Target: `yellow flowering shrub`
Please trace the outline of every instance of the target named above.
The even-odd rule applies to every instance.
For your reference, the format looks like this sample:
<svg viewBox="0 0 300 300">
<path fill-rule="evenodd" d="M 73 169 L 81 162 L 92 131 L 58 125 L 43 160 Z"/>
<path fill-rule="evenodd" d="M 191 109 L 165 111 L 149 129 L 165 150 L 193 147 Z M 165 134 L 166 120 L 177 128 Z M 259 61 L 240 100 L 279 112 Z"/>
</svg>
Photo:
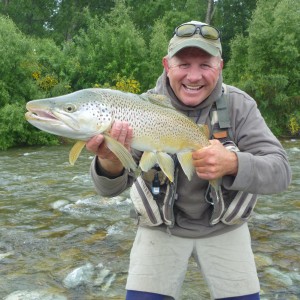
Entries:
<svg viewBox="0 0 300 300">
<path fill-rule="evenodd" d="M 128 92 L 136 94 L 140 93 L 141 90 L 140 83 L 136 80 L 132 78 L 128 78 L 125 76 L 121 76 L 118 74 L 116 79 L 116 83 L 114 86 L 109 84 L 107 82 L 103 84 L 95 83 L 93 84 L 93 88 L 105 88 L 116 89 L 121 91 Z"/>
<path fill-rule="evenodd" d="M 48 75 L 42 76 L 40 72 L 41 71 L 36 71 L 32 73 L 32 77 L 37 81 L 38 86 L 42 89 L 46 91 L 48 91 L 52 88 L 58 84 L 58 81 L 56 77 L 52 75 L 46 74 Z"/>
<path fill-rule="evenodd" d="M 289 119 L 288 127 L 292 135 L 296 135 L 300 133 L 300 124 L 299 120 L 296 115 L 292 115 Z"/>
<path fill-rule="evenodd" d="M 136 94 L 140 92 L 140 83 L 136 80 L 131 78 L 127 78 L 126 76 L 121 77 L 119 74 L 117 77 L 115 88 L 118 90 L 126 92 L 134 93 Z"/>
<path fill-rule="evenodd" d="M 32 77 L 36 80 L 38 80 L 39 79 L 41 75 L 39 71 L 36 71 L 32 73 Z"/>
</svg>

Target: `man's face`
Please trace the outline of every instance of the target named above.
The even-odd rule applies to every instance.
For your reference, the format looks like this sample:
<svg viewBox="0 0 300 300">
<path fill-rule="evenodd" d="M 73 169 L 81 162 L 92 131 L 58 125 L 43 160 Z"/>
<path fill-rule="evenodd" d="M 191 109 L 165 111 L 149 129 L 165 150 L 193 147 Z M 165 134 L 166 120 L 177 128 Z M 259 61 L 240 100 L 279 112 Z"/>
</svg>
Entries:
<svg viewBox="0 0 300 300">
<path fill-rule="evenodd" d="M 212 56 L 206 52 L 198 48 L 185 48 L 172 57 L 173 58 L 164 57 L 163 64 L 170 82 L 170 84 L 174 92 L 180 101 L 186 105 L 191 107 L 196 106 L 205 100 L 212 92 L 216 85 L 223 66 L 223 62 L 221 58 Z"/>
</svg>

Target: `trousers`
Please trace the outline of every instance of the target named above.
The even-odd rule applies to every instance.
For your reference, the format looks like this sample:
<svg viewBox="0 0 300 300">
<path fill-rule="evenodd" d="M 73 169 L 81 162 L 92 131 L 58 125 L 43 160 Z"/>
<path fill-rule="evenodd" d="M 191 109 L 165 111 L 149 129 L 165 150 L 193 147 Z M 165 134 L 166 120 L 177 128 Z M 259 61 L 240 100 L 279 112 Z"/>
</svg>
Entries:
<svg viewBox="0 0 300 300">
<path fill-rule="evenodd" d="M 128 290 L 126 296 L 126 300 L 166 300 L 171 297 L 158 294 L 151 293 L 145 292 L 134 291 Z M 255 294 L 240 296 L 236 297 L 224 298 L 215 299 L 218 300 L 260 300 L 259 293 L 255 293 Z"/>
<path fill-rule="evenodd" d="M 259 293 L 260 289 L 254 258 L 251 246 L 251 240 L 248 225 L 245 223 L 236 229 L 220 235 L 204 238 L 184 238 L 171 235 L 166 232 L 139 226 L 130 255 L 130 262 L 126 288 L 128 290 L 145 292 L 169 296 L 176 300 L 180 299 L 182 283 L 183 283 L 188 266 L 189 258 L 193 256 L 207 284 L 213 299 L 218 299 L 234 297 Z"/>
</svg>

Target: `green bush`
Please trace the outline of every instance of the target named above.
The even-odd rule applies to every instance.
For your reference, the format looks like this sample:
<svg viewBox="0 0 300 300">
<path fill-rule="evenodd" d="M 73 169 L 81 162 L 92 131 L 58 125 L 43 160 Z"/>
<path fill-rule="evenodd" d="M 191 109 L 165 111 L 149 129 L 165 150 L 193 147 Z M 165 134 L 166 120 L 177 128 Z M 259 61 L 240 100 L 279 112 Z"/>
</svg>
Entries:
<svg viewBox="0 0 300 300">
<path fill-rule="evenodd" d="M 35 129 L 26 121 L 24 116 L 25 110 L 25 103 L 15 103 L 13 104 L 7 104 L 0 109 L 0 149 L 5 150 L 12 147 L 23 145 L 49 145 L 58 144 L 58 138 Z"/>
</svg>

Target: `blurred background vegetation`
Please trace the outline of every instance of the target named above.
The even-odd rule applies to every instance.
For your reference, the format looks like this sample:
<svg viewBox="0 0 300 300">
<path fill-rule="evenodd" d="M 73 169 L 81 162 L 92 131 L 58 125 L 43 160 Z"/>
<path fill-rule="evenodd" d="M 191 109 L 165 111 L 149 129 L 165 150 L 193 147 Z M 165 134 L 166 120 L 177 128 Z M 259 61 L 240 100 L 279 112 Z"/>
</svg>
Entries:
<svg viewBox="0 0 300 300">
<path fill-rule="evenodd" d="M 186 21 L 195 20 L 205 21 L 220 29 L 222 37 L 223 55 L 225 66 L 223 73 L 225 83 L 234 85 L 244 90 L 255 99 L 270 128 L 278 137 L 287 136 L 299 137 L 300 125 L 300 0 L 152 0 L 146 1 L 132 0 L 0 0 L 0 150 L 23 145 L 42 145 L 59 143 L 58 138 L 39 131 L 25 121 L 24 115 L 26 102 L 35 99 L 60 95 L 84 88 L 95 87 L 107 87 L 135 93 L 141 93 L 154 86 L 157 78 L 163 70 L 161 60 L 166 53 L 168 42 L 176 26 Z"/>
</svg>

